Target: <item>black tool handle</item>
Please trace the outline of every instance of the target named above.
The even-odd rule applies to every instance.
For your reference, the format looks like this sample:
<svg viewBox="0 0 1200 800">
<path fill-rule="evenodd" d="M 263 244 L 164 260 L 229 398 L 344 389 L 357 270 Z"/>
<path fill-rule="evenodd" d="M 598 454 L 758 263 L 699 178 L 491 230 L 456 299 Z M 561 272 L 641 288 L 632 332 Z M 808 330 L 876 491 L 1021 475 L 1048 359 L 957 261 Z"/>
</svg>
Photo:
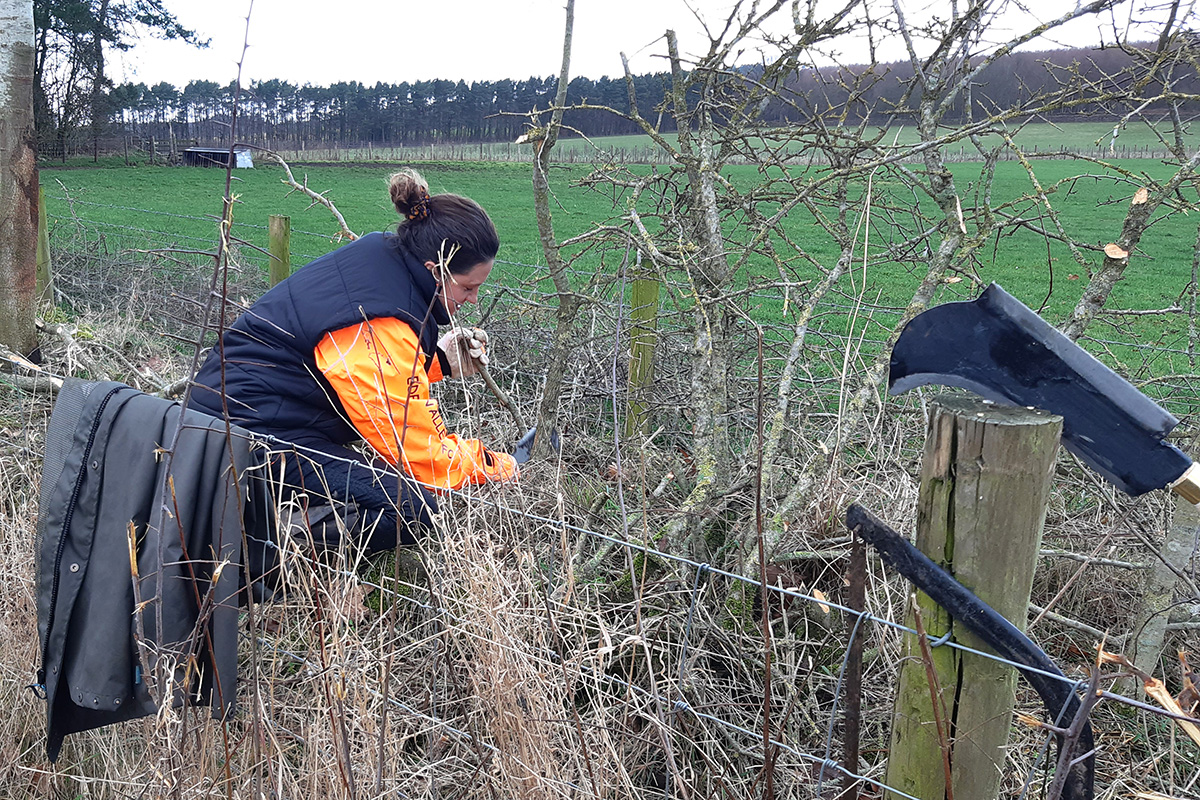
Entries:
<svg viewBox="0 0 1200 800">
<path fill-rule="evenodd" d="M 1068 728 L 1081 709 L 1081 701 L 1063 674 L 1046 653 L 1006 619 L 959 583 L 906 539 L 861 506 L 853 503 L 846 511 L 846 526 L 873 546 L 887 564 L 913 583 L 960 623 L 994 649 L 998 655 L 1021 666 L 1017 667 L 1041 697 L 1051 719 L 1058 720 L 1058 727 Z M 1094 792 L 1094 740 L 1090 722 L 1084 722 L 1079 739 L 1079 751 L 1088 755 L 1071 767 L 1061 795 L 1066 800 L 1091 800 Z M 1056 735 L 1059 750 L 1064 744 L 1062 735 Z M 1062 676 L 1063 681 L 1050 676 Z"/>
</svg>

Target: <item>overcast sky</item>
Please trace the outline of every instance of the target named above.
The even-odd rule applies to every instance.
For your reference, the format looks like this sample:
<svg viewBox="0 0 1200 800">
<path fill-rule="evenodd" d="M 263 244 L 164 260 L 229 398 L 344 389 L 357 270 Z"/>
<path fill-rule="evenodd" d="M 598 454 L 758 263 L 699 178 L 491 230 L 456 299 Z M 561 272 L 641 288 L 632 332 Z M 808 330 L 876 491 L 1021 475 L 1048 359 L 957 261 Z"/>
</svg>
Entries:
<svg viewBox="0 0 1200 800">
<path fill-rule="evenodd" d="M 355 79 L 368 85 L 437 78 L 472 81 L 555 75 L 560 67 L 565 0 L 255 0 L 250 16 L 248 47 L 242 81 L 281 78 L 296 84 L 326 85 Z M 700 26 L 685 0 L 577 0 L 571 74 L 594 78 L 621 74 L 620 52 L 626 52 L 635 73 L 665 70 L 663 33 L 668 27 L 677 31 L 684 53 L 707 48 Z M 114 80 L 153 83 L 166 80 L 180 89 L 194 78 L 229 83 L 235 76 L 245 34 L 250 0 L 165 0 L 182 23 L 212 42 L 204 51 L 180 43 L 143 40 L 129 52 L 110 55 Z M 717 28 L 732 5 L 732 0 L 691 0 L 700 15 Z M 910 19 L 928 8 L 947 8 L 948 0 L 904 0 Z M 1071 0 L 1042 0 L 1034 6 L 1049 18 L 1074 4 Z M 1065 35 L 1073 43 L 1090 44 L 1096 37 L 1094 22 Z M 900 58 L 899 42 L 890 42 L 894 58 Z M 755 60 L 751 51 L 742 60 Z M 842 55 L 855 62 L 852 53 Z"/>
</svg>

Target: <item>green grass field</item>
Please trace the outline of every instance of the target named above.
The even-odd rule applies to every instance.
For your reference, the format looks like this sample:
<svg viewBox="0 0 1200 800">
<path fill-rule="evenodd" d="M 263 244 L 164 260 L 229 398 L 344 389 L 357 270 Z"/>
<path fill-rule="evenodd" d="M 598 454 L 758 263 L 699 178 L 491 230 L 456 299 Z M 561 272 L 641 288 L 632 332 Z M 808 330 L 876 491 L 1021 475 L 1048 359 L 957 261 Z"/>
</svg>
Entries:
<svg viewBox="0 0 1200 800">
<path fill-rule="evenodd" d="M 216 245 L 216 220 L 221 212 L 225 178 L 223 169 L 144 167 L 59 170 L 43 168 L 41 172 L 52 236 L 59 227 L 67 235 L 77 218 L 83 226 L 100 230 L 125 247 L 152 247 L 175 243 Z M 419 166 L 434 192 L 454 192 L 472 196 L 488 209 L 502 235 L 504 259 L 537 264 L 541 259 L 531 198 L 530 168 L 516 163 L 457 163 Z M 266 224 L 271 213 L 291 216 L 293 260 L 296 266 L 335 247 L 336 223 L 330 212 L 298 193 L 291 193 L 280 181 L 283 171 L 272 166 L 237 171 L 231 192 L 236 196 L 234 235 L 265 248 Z M 394 227 L 399 218 L 387 197 L 387 166 L 294 168 L 295 177 L 332 199 L 356 234 Z M 573 212 L 557 211 L 556 220 L 565 235 L 580 232 L 605 213 L 593 202 Z"/>
<path fill-rule="evenodd" d="M 82 230 L 102 239 L 107 251 L 163 248 L 207 249 L 214 247 L 225 177 L 223 170 L 188 168 L 43 169 L 41 176 L 54 239 Z M 543 261 L 532 203 L 529 165 L 475 162 L 418 164 L 434 192 L 457 192 L 477 199 L 492 215 L 502 238 L 501 260 L 535 267 L 505 265 L 495 276 L 500 283 L 527 279 Z M 995 279 L 1035 309 L 1045 304 L 1045 317 L 1057 323 L 1076 304 L 1087 277 L 1065 248 L 1027 230 L 989 241 L 970 270 L 986 283 Z M 337 246 L 336 225 L 328 211 L 282 186 L 278 167 L 237 171 L 233 190 L 237 198 L 234 235 L 264 249 L 269 214 L 291 215 L 294 267 Z M 1110 306 L 1145 309 L 1171 306 L 1190 282 L 1195 223 L 1181 214 L 1158 220 L 1143 240 L 1139 255 L 1114 293 Z M 1052 198 L 1067 232 L 1082 243 L 1101 246 L 1117 237 L 1134 185 L 1115 182 L 1094 165 L 1064 160 L 1038 160 L 1038 178 L 1046 187 L 1069 176 L 1088 175 Z M 357 233 L 391 228 L 398 219 L 386 196 L 387 165 L 296 167 L 295 175 L 333 200 Z M 609 198 L 571 185 L 586 169 L 581 166 L 562 166 L 553 171 L 555 234 L 563 240 L 615 215 Z M 920 270 L 882 263 L 869 266 L 866 284 L 843 280 L 844 290 L 885 305 L 903 305 L 921 278 Z M 836 246 L 806 212 L 795 212 L 787 224 L 791 236 L 823 264 L 833 263 Z M 1145 317 L 1132 322 L 1137 338 L 1179 346 L 1182 318 Z M 1030 190 L 1028 177 L 1018 163 L 999 163 L 992 198 L 1015 198 Z M 751 302 L 751 313 L 764 325 L 786 331 L 782 294 L 768 294 Z M 880 212 L 871 217 L 871 254 L 880 253 L 898 234 Z M 874 187 L 875 196 L 900 208 L 913 201 L 909 189 L 880 179 Z M 980 164 L 951 166 L 967 205 L 980 179 Z M 1170 167 L 1150 159 L 1122 161 L 1124 168 L 1161 179 L 1170 174 Z M 759 179 L 755 166 L 735 166 L 725 171 L 734 184 L 745 188 Z M 742 279 L 744 287 L 760 274 L 773 281 L 779 272 L 761 260 Z M 952 287 L 942 299 L 973 296 L 969 280 Z M 244 260 L 265 271 L 266 257 L 243 247 Z M 820 277 L 812 266 L 797 264 L 793 278 L 801 280 Z M 821 324 L 845 331 L 835 312 Z M 1093 250 L 1084 254 L 1091 264 L 1099 263 L 1101 255 Z M 1037 221 L 1038 210 L 1025 207 L 1022 214 Z M 579 267 L 596 270 L 598 263 L 582 261 Z M 737 239 L 736 220 L 729 220 L 730 231 Z"/>
</svg>

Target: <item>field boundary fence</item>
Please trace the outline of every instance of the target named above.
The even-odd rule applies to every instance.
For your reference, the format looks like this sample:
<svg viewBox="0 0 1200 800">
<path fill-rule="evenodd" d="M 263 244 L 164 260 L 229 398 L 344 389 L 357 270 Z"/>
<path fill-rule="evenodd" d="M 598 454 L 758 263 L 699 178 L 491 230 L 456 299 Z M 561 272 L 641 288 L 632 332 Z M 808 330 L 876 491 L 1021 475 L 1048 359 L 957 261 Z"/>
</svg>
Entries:
<svg viewBox="0 0 1200 800">
<path fill-rule="evenodd" d="M 305 747 L 317 743 L 295 732 L 293 686 L 306 685 L 317 697 L 335 687 L 369 714 L 387 706 L 398 735 L 427 743 L 409 758 L 424 756 L 431 741 L 442 742 L 439 756 L 422 776 L 388 774 L 381 786 L 399 796 L 412 796 L 413 786 L 434 780 L 441 769 L 461 780 L 465 773 L 477 778 L 490 760 L 507 760 L 506 771 L 536 774 L 535 784 L 550 796 L 576 796 L 598 789 L 596 774 L 565 758 L 556 773 L 512 750 L 479 719 L 498 710 L 471 708 L 470 689 L 447 674 L 454 659 L 472 658 L 445 642 L 425 653 L 418 642 L 478 638 L 476 596 L 449 598 L 456 569 L 475 556 L 464 556 L 463 541 L 496 543 L 492 536 L 516 522 L 522 526 L 524 547 L 537 540 L 553 545 L 539 554 L 537 607 L 527 613 L 547 629 L 565 628 L 569 619 L 582 626 L 578 642 L 565 633 L 556 646 L 532 647 L 529 641 L 494 643 L 515 661 L 535 659 L 548 674 L 543 678 L 609 694 L 576 704 L 620 707 L 638 697 L 629 713 L 693 753 L 712 770 L 704 777 L 661 758 L 654 761 L 663 772 L 630 796 L 675 798 L 737 782 L 728 772 L 747 769 L 758 774 L 758 784 L 769 771 L 779 791 L 799 797 L 875 796 L 925 800 L 888 785 L 881 776 L 886 760 L 864 758 L 865 764 L 849 767 L 837 753 L 847 715 L 887 715 L 888 704 L 869 700 L 860 708 L 846 708 L 845 684 L 850 648 L 859 636 L 878 648 L 894 648 L 904 634 L 926 640 L 932 648 L 944 647 L 1061 683 L 1076 695 L 1096 694 L 1088 712 L 1097 715 L 1096 705 L 1115 704 L 1165 722 L 1191 719 L 1098 687 L 1093 674 L 1070 677 L 1041 670 L 947 638 L 925 639 L 924 631 L 896 620 L 887 610 L 854 609 L 824 595 L 781 585 L 773 585 L 630 538 L 604 533 L 552 512 L 540 513 L 518 505 L 531 499 L 503 491 L 469 488 L 449 495 L 436 536 L 419 550 L 419 565 L 409 573 L 382 569 L 367 573 L 351 558 L 314 566 L 302 548 L 281 548 L 280 569 L 292 582 L 317 588 L 312 594 L 282 595 L 257 605 L 258 628 L 240 634 L 259 663 L 240 677 L 242 703 L 254 697 L 273 697 L 243 713 L 238 730 L 258 725 Z M 732 635 L 734 643 L 749 649 L 733 655 L 745 659 L 765 649 L 776 654 L 775 671 L 766 670 L 781 702 L 776 727 L 765 733 L 763 713 L 704 702 L 705 680 L 715 680 L 704 660 L 710 638 L 730 635 L 712 627 L 713 583 L 738 584 L 764 604 L 778 603 L 780 631 L 764 643 L 751 626 Z M 624 615 L 624 624 L 605 629 L 588 593 L 572 591 L 571 558 L 593 548 L 614 548 L 627 562 L 652 558 L 669 566 L 647 581 L 633 604 L 675 622 L 655 633 L 635 616 Z M 1023 763 L 1007 791 L 1021 799 L 1044 791 L 1056 729 L 1066 728 L 1062 708 L 1058 717 L 1025 729 L 1011 745 Z M 415 626 L 390 645 L 396 664 L 425 663 L 427 673 L 413 683 L 381 678 L 371 657 L 383 660 L 387 647 L 373 652 L 353 636 L 355 624 L 368 625 L 376 636 L 391 608 L 408 608 L 389 621 L 396 628 L 408 621 Z M 793 630 L 788 620 L 827 620 L 827 674 L 816 674 L 782 656 L 789 648 L 811 646 L 812 633 Z M 370 737 L 352 753 L 333 748 L 322 757 L 325 779 L 354 772 L 369 777 L 374 769 L 374 738 Z M 176 782 L 193 791 L 204 785 L 203 765 L 176 766 L 157 781 L 144 775 L 143 792 L 164 791 Z M 322 635 L 332 642 L 328 654 L 277 621 L 295 613 L 324 619 Z M 646 650 L 644 669 L 607 669 L 597 651 Z M 344 597 L 349 585 L 374 591 L 377 614 L 366 616 Z M 804 681 L 819 697 L 800 721 L 792 717 L 797 681 Z M 274 456 L 318 451 L 264 437 L 253 437 L 254 445 Z M 600 721 L 559 713 L 541 722 L 578 732 Z M 354 730 L 366 723 L 353 711 L 338 707 L 331 746 L 338 744 L 337 725 Z M 200 720 L 193 724 L 192 736 L 219 738 L 222 723 Z M 64 758 L 86 754 L 88 734 L 78 734 L 70 742 Z M 187 715 L 179 709 L 154 721 L 156 729 L 184 723 Z M 487 569 L 498 569 L 503 561 L 484 549 L 480 558 Z M 292 535 L 302 540 L 315 534 L 303 524 Z M 282 781 L 288 769 L 281 763 L 271 780 Z M 1028 724 L 1032 709 L 1026 696 L 1021 703 Z M 519 706 L 528 716 L 551 709 Z M 1200 781 L 1200 770 L 1196 772 L 1180 797 Z M 247 771 L 265 769 L 248 758 Z M 510 625 L 501 632 L 510 635 L 522 626 Z M 1103 760 L 1103 752 L 1077 754 Z M 714 763 L 714 755 L 725 755 L 729 763 Z M 610 644 L 624 636 L 624 646 Z M 277 494 L 280 509 L 288 503 Z"/>
<path fill-rule="evenodd" d="M 280 155 L 290 163 L 387 163 L 406 164 L 427 161 L 529 163 L 529 145 L 510 143 L 470 143 L 415 146 L 375 146 L 371 145 L 279 150 Z M 572 140 L 566 139 L 552 153 L 551 162 L 561 164 L 594 164 L 598 159 L 613 164 L 672 166 L 676 161 L 657 145 L 639 146 L 572 145 Z M 1026 155 L 1032 158 L 1064 158 L 1081 157 L 1105 159 L 1142 159 L 1169 160 L 1174 157 L 1167 148 L 1148 145 L 1123 145 L 1100 145 L 1047 148 L 1035 144 Z M 974 163 L 986 161 L 988 157 L 973 148 L 963 146 L 945 149 L 944 158 L 947 163 Z M 786 163 L 807 167 L 828 165 L 828 160 L 820 153 L 798 150 Z M 733 153 L 725 161 L 730 165 L 757 164 L 757 159 Z M 1017 161 L 1020 157 L 1010 150 L 1004 150 L 995 159 L 1004 162 Z M 920 154 L 903 157 L 898 163 L 922 163 Z"/>
<path fill-rule="evenodd" d="M 272 743 L 264 760 L 247 737 L 237 752 L 214 756 L 230 727 L 171 711 L 140 730 L 146 745 L 121 744 L 117 754 L 87 763 L 100 738 L 82 734 L 67 752 L 68 770 L 112 770 L 133 765 L 164 742 L 170 752 L 132 769 L 147 791 L 203 791 L 205 787 L 318 786 L 331 796 L 441 796 L 489 781 L 506 782 L 514 796 L 610 795 L 679 798 L 764 794 L 769 780 L 795 797 L 912 797 L 884 784 L 888 727 L 901 639 L 919 631 L 899 620 L 909 589 L 872 558 L 867 606 L 856 611 L 843 601 L 850 542 L 835 510 L 857 496 L 903 530 L 911 525 L 926 410 L 923 397 L 890 404 L 844 474 L 831 478 L 821 525 L 802 537 L 779 575 L 767 582 L 685 555 L 652 540 L 655 520 L 677 497 L 672 473 L 687 467 L 686 368 L 662 356 L 651 387 L 654 435 L 671 458 L 625 444 L 618 432 L 631 321 L 621 273 L 596 281 L 595 270 L 577 269 L 572 277 L 592 286 L 597 300 L 586 310 L 562 405 L 579 446 L 556 466 L 574 477 L 448 494 L 437 535 L 408 561 L 369 564 L 349 558 L 324 564 L 292 552 L 298 586 L 260 610 L 258 628 L 244 632 L 246 713 L 234 726 Z M 89 311 L 112 306 L 185 346 L 212 323 L 199 313 L 212 285 L 211 239 L 170 230 L 170 222 L 216 220 L 54 197 L 71 211 L 53 218 L 51 244 L 62 301 L 84 321 Z M 834 295 L 818 306 L 806 334 L 811 366 L 793 388 L 795 437 L 784 445 L 802 451 L 807 433 L 834 425 L 845 398 L 844 364 L 864 361 L 883 347 L 901 309 L 863 302 L 863 293 Z M 539 356 L 550 344 L 546 323 L 557 301 L 539 265 L 502 260 L 498 283 L 476 312 L 493 337 L 493 372 L 514 401 L 533 409 L 539 397 Z M 1162 511 L 1069 490 L 1053 501 L 1046 532 L 1063 561 L 1125 572 L 1129 560 L 1104 566 L 1068 523 L 1103 519 L 1108 543 L 1149 527 Z M 1165 367 L 1194 357 L 1186 343 L 1129 341 L 1105 332 L 1088 346 L 1143 354 L 1135 373 L 1181 417 L 1200 412 L 1196 370 Z M 1018 706 L 1028 724 L 1016 727 L 1004 764 L 1006 796 L 1026 798 L 1046 779 L 1054 721 L 1038 717 L 1033 694 L 1022 688 Z M 1085 602 L 1049 616 L 1055 655 L 1075 653 L 1073 677 L 1046 675 L 1082 694 L 1096 691 L 1088 648 L 1105 627 L 1075 618 Z M 510 435 L 506 418 L 478 386 L 443 386 L 448 427 L 501 442 Z M 1189 746 L 1161 709 L 1106 689 L 1090 712 L 1101 730 L 1130 713 L 1157 743 L 1170 740 L 1171 758 Z M 846 716 L 846 665 L 856 639 L 872 650 L 859 716 L 864 746 L 861 765 L 847 765 L 839 753 Z M 249 304 L 268 283 L 264 225 L 237 223 L 264 241 L 238 247 L 228 293 L 235 306 Z M 684 352 L 692 337 L 687 285 L 665 283 L 657 330 L 659 353 Z M 760 386 L 750 359 L 731 364 L 734 430 L 752 438 Z M 764 325 L 766 374 L 777 374 L 797 333 L 786 312 L 781 322 Z M 291 228 L 296 269 L 328 249 L 329 235 Z M 1174 766 L 1153 788 L 1196 792 L 1200 769 Z M 1131 782 L 1134 768 L 1102 749 L 1094 753 L 1101 778 Z M 750 312 L 800 287 L 746 287 L 740 301 Z M 134 373 L 149 389 L 168 382 L 167 364 Z M 1018 663 L 949 640 L 940 645 L 1017 668 Z M 137 351 L 136 334 L 103 346 Z M 847 332 L 840 322 L 856 314 L 866 323 Z M 1169 622 L 1177 632 L 1193 631 L 1191 618 Z M 219 762 L 245 771 L 222 779 Z M 506 283 L 505 271 L 529 278 Z M 625 468 L 641 475 L 626 486 Z M 752 330 L 742 343 L 752 353 Z"/>
<path fill-rule="evenodd" d="M 407 164 L 429 162 L 529 163 L 531 145 L 512 142 L 481 142 L 477 141 L 397 145 L 369 142 L 344 143 L 307 143 L 300 147 L 288 143 L 263 144 L 294 165 L 354 163 Z M 95 159 L 121 157 L 126 164 L 169 164 L 186 148 L 197 144 L 197 140 L 161 140 L 125 136 L 122 140 L 107 139 L 68 146 L 65 150 L 57 143 L 48 143 L 40 152 L 41 159 L 52 162 L 91 157 Z M 669 165 L 675 162 L 662 148 L 654 144 L 609 146 L 601 139 L 596 143 L 564 137 L 552 154 L 551 161 L 558 164 L 591 164 L 600 159 L 612 164 L 645 165 Z M 1096 144 L 1090 142 L 1056 148 L 1033 145 L 1025 154 L 1031 158 L 1172 159 L 1173 155 L 1167 148 L 1150 144 Z M 944 157 L 947 163 L 972 163 L 985 161 L 986 157 L 972 147 L 961 145 L 944 151 Z M 816 152 L 797 151 L 790 163 L 806 166 L 824 165 L 828 162 Z M 726 160 L 731 166 L 758 163 L 753 159 L 733 152 Z M 1007 148 L 997 156 L 999 161 L 1015 161 L 1019 158 Z M 903 158 L 901 163 L 920 163 L 920 155 Z M 210 142 L 209 146 L 228 148 L 228 143 Z"/>
<path fill-rule="evenodd" d="M 173 220 L 186 225 L 202 221 L 216 226 L 216 218 L 181 214 L 78 200 L 50 189 L 46 198 L 70 205 L 70 215 L 50 215 L 51 230 L 73 229 L 72 257 L 83 257 L 87 252 L 106 259 L 125 254 L 144 260 L 149 250 L 204 250 L 214 239 L 169 229 Z M 1131 338 L 1118 327 L 1108 326 L 1089 332 L 1082 341 L 1102 357 L 1120 362 L 1125 375 L 1183 419 L 1200 411 L 1196 342 L 1186 337 L 1156 342 Z M 903 309 L 869 302 L 867 291 L 856 294 L 835 291 L 818 305 L 806 335 L 836 354 L 857 343 L 863 357 L 882 346 Z M 523 304 L 544 310 L 557 300 L 546 279 L 546 266 L 501 258 L 496 261 L 502 267 L 515 269 L 529 278 L 517 283 L 504 270 L 497 273 L 491 299 L 485 298 L 481 311 Z M 257 240 L 237 246 L 237 269 L 249 270 L 245 279 L 252 284 L 269 274 L 268 223 L 237 222 L 237 229 L 252 231 Z M 684 281 L 666 281 L 657 324 L 666 337 L 687 332 L 688 306 L 679 300 L 691 291 Z M 328 233 L 290 227 L 292 269 L 298 269 L 337 244 L 337 238 Z M 802 304 L 802 284 L 771 283 L 759 288 L 747 287 L 743 294 L 746 307 L 752 311 L 757 304 L 782 302 L 795 308 Z M 194 253 L 157 259 L 158 270 L 184 272 L 202 265 Z M 769 338 L 768 344 L 789 342 L 796 331 L 785 321 L 761 323 Z M 867 329 L 850 335 L 837 324 L 822 325 L 822 319 L 842 320 L 858 313 L 866 313 Z M 592 269 L 568 268 L 568 274 L 583 285 L 595 276 Z M 1184 318 L 1190 314 L 1187 308 L 1180 306 L 1151 313 Z M 125 223 L 99 219 L 96 211 L 128 215 Z M 615 272 L 603 301 L 613 303 L 619 284 Z M 966 290 L 961 299 L 971 299 Z M 628 312 L 622 318 L 630 325 Z"/>
</svg>

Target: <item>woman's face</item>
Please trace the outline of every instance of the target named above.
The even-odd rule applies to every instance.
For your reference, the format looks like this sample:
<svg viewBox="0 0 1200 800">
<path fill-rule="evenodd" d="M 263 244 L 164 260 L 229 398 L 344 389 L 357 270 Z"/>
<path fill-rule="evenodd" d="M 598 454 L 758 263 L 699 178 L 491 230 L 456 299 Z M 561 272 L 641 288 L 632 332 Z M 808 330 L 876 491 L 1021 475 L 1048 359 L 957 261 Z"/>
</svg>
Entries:
<svg viewBox="0 0 1200 800">
<path fill-rule="evenodd" d="M 447 311 L 454 315 L 464 303 L 477 303 L 479 290 L 488 277 L 494 265 L 494 261 L 489 260 L 477 264 L 465 273 L 455 274 L 445 271 L 440 277 L 438 266 L 432 262 L 426 262 L 426 267 L 439 279 L 440 293 Z"/>
</svg>

